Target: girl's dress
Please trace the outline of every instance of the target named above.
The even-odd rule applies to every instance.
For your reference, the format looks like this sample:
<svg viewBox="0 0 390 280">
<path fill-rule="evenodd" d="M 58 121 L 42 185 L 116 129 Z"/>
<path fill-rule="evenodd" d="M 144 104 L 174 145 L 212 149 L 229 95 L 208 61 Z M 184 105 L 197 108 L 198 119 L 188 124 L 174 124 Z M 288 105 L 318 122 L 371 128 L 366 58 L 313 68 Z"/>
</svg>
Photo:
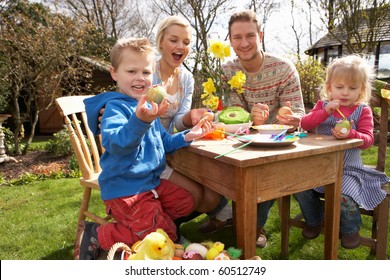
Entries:
<svg viewBox="0 0 390 280">
<path fill-rule="evenodd" d="M 353 198 L 355 202 L 365 209 L 368 210 L 372 210 L 376 206 L 384 199 L 386 195 L 385 191 L 381 189 L 382 185 L 390 182 L 390 178 L 384 173 L 376 170 L 372 168 L 366 167 L 363 164 L 359 147 L 345 150 L 344 159 L 344 165 L 342 183 L 342 193 L 347 195 Z M 321 125 L 317 127 L 317 134 L 332 135 L 331 130 L 336 124 L 340 120 L 331 114 Z M 356 129 L 356 124 L 360 118 L 363 108 L 368 105 L 360 104 L 354 112 L 347 118 L 349 121 L 354 120 L 353 129 Z M 314 189 L 319 192 L 324 193 L 324 187 L 319 187 Z M 323 108 L 324 108 L 327 102 L 323 102 Z"/>
</svg>

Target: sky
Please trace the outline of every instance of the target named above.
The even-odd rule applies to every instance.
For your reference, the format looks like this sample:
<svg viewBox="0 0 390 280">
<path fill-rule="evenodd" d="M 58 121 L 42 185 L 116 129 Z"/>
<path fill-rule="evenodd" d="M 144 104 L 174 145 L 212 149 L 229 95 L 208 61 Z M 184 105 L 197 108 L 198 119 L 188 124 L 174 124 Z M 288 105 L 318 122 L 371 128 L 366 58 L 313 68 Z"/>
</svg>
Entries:
<svg viewBox="0 0 390 280">
<path fill-rule="evenodd" d="M 281 1 L 282 3 L 280 10 L 272 14 L 265 24 L 265 39 L 266 51 L 272 53 L 279 55 L 288 55 L 296 52 L 297 46 L 296 48 L 295 39 L 291 26 L 292 19 L 291 14 L 290 1 Z M 216 34 L 225 37 L 227 33 L 227 29 L 229 14 L 221 14 L 221 16 L 217 18 L 216 25 L 214 30 Z M 298 11 L 295 11 L 296 17 L 295 16 L 296 23 L 301 26 L 300 30 L 305 30 L 307 27 L 307 23 L 303 16 L 298 14 Z M 242 10 L 248 0 L 233 0 L 232 6 L 237 6 L 236 10 Z M 301 52 L 310 47 L 309 41 L 307 36 L 300 39 L 301 43 Z M 326 33 L 323 32 L 316 32 L 315 42 Z M 44 2 L 41 0 L 28 0 L 31 2 Z M 305 2 L 302 0 L 295 1 L 299 4 L 301 4 Z M 317 24 L 320 24 L 318 17 L 317 18 Z M 226 38 L 218 38 L 222 40 Z"/>
<path fill-rule="evenodd" d="M 292 53 L 295 54 L 297 48 L 295 42 L 296 40 L 293 34 L 293 31 L 291 27 L 292 23 L 292 19 L 290 1 L 281 1 L 282 5 L 278 11 L 272 13 L 268 20 L 264 25 L 265 29 L 264 31 L 265 35 L 264 39 L 265 43 L 266 51 L 272 53 L 280 55 L 288 55 Z M 308 25 L 304 15 L 299 13 L 297 9 L 294 10 L 295 18 L 295 23 L 299 30 L 304 34 L 300 39 L 301 54 L 310 47 L 308 35 Z M 222 15 L 217 24 L 219 25 L 222 31 L 217 33 L 225 36 L 227 32 L 227 27 L 229 15 Z M 240 10 L 244 8 L 247 1 L 245 0 L 234 0 L 234 5 L 237 6 L 236 10 Z M 322 37 L 326 33 L 318 29 L 317 30 L 314 35 L 313 42 L 314 43 Z M 321 26 L 321 21 L 318 16 L 314 18 L 314 24 L 317 26 Z M 301 0 L 295 1 L 298 5 L 302 5 L 306 1 Z"/>
</svg>

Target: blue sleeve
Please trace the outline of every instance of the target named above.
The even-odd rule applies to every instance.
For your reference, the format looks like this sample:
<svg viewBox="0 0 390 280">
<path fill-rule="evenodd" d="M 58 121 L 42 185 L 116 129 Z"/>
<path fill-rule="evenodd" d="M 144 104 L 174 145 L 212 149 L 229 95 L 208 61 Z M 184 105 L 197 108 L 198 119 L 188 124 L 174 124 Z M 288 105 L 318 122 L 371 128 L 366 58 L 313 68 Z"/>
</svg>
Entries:
<svg viewBox="0 0 390 280">
<path fill-rule="evenodd" d="M 145 123 L 138 119 L 135 113 L 135 107 L 128 108 L 121 101 L 112 101 L 106 104 L 101 124 L 102 138 L 102 145 L 110 154 L 130 154 L 137 150 L 139 147 L 143 137 L 151 126 L 151 124 Z"/>
<path fill-rule="evenodd" d="M 188 130 L 173 134 L 168 133 L 161 123 L 162 122 L 158 122 L 159 129 L 160 131 L 162 140 L 164 145 L 165 153 L 170 154 L 168 153 L 172 153 L 181 148 L 189 146 L 192 142 L 193 141 L 187 142 L 185 140 L 185 135 L 190 131 Z"/>
</svg>

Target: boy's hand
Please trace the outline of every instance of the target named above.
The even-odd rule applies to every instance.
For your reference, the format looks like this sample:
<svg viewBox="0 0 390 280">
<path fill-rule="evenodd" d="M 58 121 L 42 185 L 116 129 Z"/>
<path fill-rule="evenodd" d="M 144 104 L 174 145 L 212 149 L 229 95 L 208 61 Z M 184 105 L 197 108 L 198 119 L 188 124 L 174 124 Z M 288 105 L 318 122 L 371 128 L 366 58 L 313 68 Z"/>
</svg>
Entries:
<svg viewBox="0 0 390 280">
<path fill-rule="evenodd" d="M 168 102 L 166 98 L 164 98 L 162 102 L 159 104 L 154 103 L 156 102 L 151 102 L 151 108 L 148 108 L 146 101 L 146 95 L 143 95 L 139 100 L 137 105 L 136 112 L 136 116 L 142 121 L 148 123 L 150 123 L 157 118 L 167 112 L 168 106 Z"/>
<path fill-rule="evenodd" d="M 202 122 L 204 121 L 200 122 L 189 131 L 185 136 L 185 141 L 188 142 L 193 140 L 198 139 L 204 136 L 213 131 L 214 128 L 212 123 L 213 122 L 209 121 Z"/>
</svg>

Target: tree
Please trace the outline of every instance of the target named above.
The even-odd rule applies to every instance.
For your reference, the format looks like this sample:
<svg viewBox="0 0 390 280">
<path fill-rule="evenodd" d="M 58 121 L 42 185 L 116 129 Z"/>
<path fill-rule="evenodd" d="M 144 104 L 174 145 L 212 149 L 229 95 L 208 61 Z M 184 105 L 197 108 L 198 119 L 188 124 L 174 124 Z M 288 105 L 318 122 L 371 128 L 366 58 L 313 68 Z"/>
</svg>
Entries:
<svg viewBox="0 0 390 280">
<path fill-rule="evenodd" d="M 281 4 L 277 1 L 273 0 L 251 0 L 247 7 L 248 9 L 252 9 L 261 18 L 262 30 L 263 34 L 262 45 L 264 51 L 266 51 L 265 40 L 266 32 L 266 25 L 268 20 L 272 14 L 274 12 L 278 11 L 280 7 Z"/>
<path fill-rule="evenodd" d="M 121 37 L 127 36 L 140 37 L 150 37 L 157 21 L 156 17 L 150 17 L 145 11 L 144 7 L 148 8 L 144 1 L 136 0 L 44 0 L 45 3 L 50 4 L 55 7 L 57 11 L 65 11 L 74 18 L 78 18 L 85 23 L 93 25 L 103 34 L 112 40 L 116 40 Z"/>
<path fill-rule="evenodd" d="M 327 24 L 329 34 L 345 47 L 347 53 L 371 54 L 374 50 L 377 44 L 385 34 L 390 33 L 390 27 L 389 23 L 390 17 L 390 5 L 388 0 L 357 0 L 331 1 L 323 0 L 319 2 L 319 8 L 326 12 L 323 21 Z"/>
<path fill-rule="evenodd" d="M 85 44 L 97 41 L 92 28 L 78 23 L 63 15 L 57 14 L 51 14 L 49 9 L 38 3 L 30 4 L 27 0 L 11 1 L 1 10 L 0 33 L 0 86 L 1 94 L 7 98 L 8 110 L 12 115 L 15 150 L 16 154 L 26 153 L 33 138 L 38 120 L 39 113 L 52 105 L 56 97 L 63 95 L 68 95 L 82 92 L 89 88 L 88 78 L 91 74 L 92 67 L 80 59 L 80 55 L 94 53 L 102 53 L 108 48 L 104 41 L 99 41 L 99 45 L 90 48 Z M 31 127 L 25 132 L 29 134 L 26 145 L 22 151 L 19 141 L 24 132 L 24 127 L 26 123 Z"/>
</svg>

